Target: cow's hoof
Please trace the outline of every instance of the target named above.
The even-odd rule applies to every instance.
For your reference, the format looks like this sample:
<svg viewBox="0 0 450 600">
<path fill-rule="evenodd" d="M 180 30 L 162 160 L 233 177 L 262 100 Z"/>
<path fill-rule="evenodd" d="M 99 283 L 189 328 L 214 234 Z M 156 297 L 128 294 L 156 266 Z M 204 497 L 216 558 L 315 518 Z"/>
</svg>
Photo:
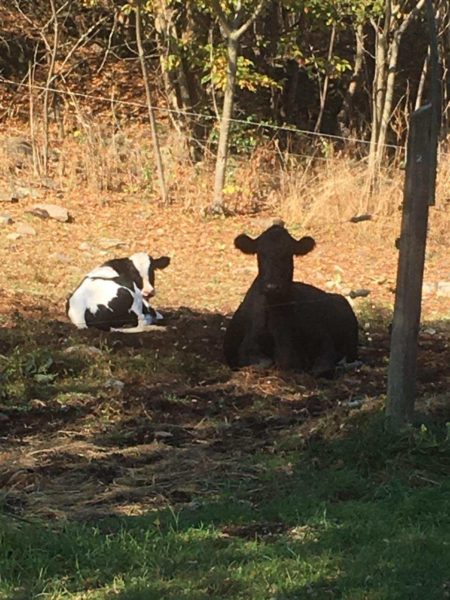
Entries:
<svg viewBox="0 0 450 600">
<path fill-rule="evenodd" d="M 344 372 L 356 370 L 362 367 L 363 366 L 363 362 L 359 360 L 356 360 L 351 362 L 347 362 L 344 360 L 338 363 L 337 368 L 339 371 L 343 371 Z"/>
<path fill-rule="evenodd" d="M 314 377 L 320 378 L 333 379 L 335 375 L 335 369 L 334 365 L 324 364 L 325 363 L 320 363 L 313 366 L 311 371 Z"/>
<path fill-rule="evenodd" d="M 267 369 L 274 365 L 274 361 L 267 357 L 257 357 L 249 359 L 250 360 L 240 362 L 238 368 L 244 368 L 249 367 L 257 369 Z"/>
<path fill-rule="evenodd" d="M 253 365 L 257 368 L 264 369 L 266 369 L 270 367 L 274 364 L 273 360 L 269 358 L 261 358 Z"/>
</svg>

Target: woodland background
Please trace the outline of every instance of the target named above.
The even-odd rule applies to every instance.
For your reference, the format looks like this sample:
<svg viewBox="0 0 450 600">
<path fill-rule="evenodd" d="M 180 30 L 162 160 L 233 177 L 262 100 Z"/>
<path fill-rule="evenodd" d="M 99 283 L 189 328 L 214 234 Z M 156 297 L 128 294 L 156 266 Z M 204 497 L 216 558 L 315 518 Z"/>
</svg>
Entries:
<svg viewBox="0 0 450 600">
<path fill-rule="evenodd" d="M 442 122 L 435 205 L 430 209 L 417 370 L 417 424 L 395 437 L 383 428 L 391 320 L 395 288 L 408 120 L 414 108 L 429 99 L 425 2 L 400 1 L 162 1 L 131 3 L 108 0 L 12 0 L 0 3 L 0 525 L 0 600 L 310 600 L 441 600 L 449 597 L 450 484 L 449 203 L 450 198 L 449 111 L 449 3 L 434 1 L 442 66 Z M 223 363 L 222 341 L 227 322 L 257 273 L 255 258 L 235 251 L 232 240 L 243 231 L 256 236 L 281 216 L 293 236 L 313 235 L 318 247 L 295 263 L 295 278 L 347 296 L 359 319 L 361 368 L 340 371 L 335 380 L 317 380 L 309 375 L 250 369 L 232 372 Z M 86 273 L 109 258 L 143 250 L 172 257 L 170 267 L 157 274 L 154 306 L 166 316 L 166 327 L 140 336 L 77 330 L 65 316 L 65 300 Z M 50 215 L 35 206 L 44 202 L 60 207 Z"/>
<path fill-rule="evenodd" d="M 38 1 L 15 0 L 0 7 L 2 28 L 0 38 L 1 114 L 2 123 L 29 122 L 31 147 L 10 146 L 11 152 L 32 153 L 34 173 L 53 173 L 102 190 L 130 189 L 158 195 L 158 172 L 149 133 L 137 128 L 147 117 L 147 99 L 151 102 L 171 201 L 199 202 L 195 189 L 209 189 L 213 163 L 219 161 L 222 109 L 231 111 L 226 173 L 219 198 L 202 198 L 203 205 L 218 203 L 230 210 L 256 210 L 273 197 L 297 211 L 311 204 L 311 180 L 316 198 L 331 179 L 338 205 L 341 186 L 345 196 L 355 181 L 359 207 L 350 202 L 349 210 L 366 209 L 392 212 L 393 202 L 373 195 L 389 189 L 403 161 L 409 116 L 414 109 L 427 101 L 429 82 L 427 49 L 429 40 L 424 0 L 417 2 L 342 1 L 190 2 L 162 1 L 134 3 L 108 0 Z M 441 140 L 447 140 L 449 121 L 450 10 L 445 1 L 435 3 L 441 61 L 443 124 Z M 149 82 L 149 95 L 146 99 L 136 34 L 136 8 L 140 7 L 141 36 Z M 231 30 L 241 27 L 242 32 L 233 49 Z M 232 107 L 225 105 L 231 85 Z M 441 165 L 447 167 L 449 154 L 443 154 Z"/>
</svg>

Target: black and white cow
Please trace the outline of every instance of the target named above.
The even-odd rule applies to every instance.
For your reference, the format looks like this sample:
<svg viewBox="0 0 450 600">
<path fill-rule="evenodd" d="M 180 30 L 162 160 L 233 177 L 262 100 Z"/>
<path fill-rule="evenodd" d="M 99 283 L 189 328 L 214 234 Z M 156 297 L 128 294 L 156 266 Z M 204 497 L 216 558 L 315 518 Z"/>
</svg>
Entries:
<svg viewBox="0 0 450 600">
<path fill-rule="evenodd" d="M 254 240 L 243 233 L 235 239 L 235 247 L 247 254 L 257 254 L 258 274 L 231 320 L 227 328 L 224 341 L 224 355 L 229 367 L 236 368 L 252 365 L 268 366 L 272 365 L 283 370 L 309 371 L 318 376 L 332 376 L 336 365 L 342 358 L 350 362 L 357 360 L 358 323 L 350 304 L 342 295 L 325 292 L 311 285 L 293 281 L 294 262 L 292 257 L 305 255 L 314 249 L 315 241 L 310 236 L 295 240 L 282 225 L 273 225 Z"/>
<path fill-rule="evenodd" d="M 155 270 L 164 269 L 170 264 L 170 258 L 165 256 L 156 259 L 143 252 L 138 252 L 127 258 L 119 258 L 110 260 L 88 273 L 80 284 L 67 300 L 66 309 L 69 319 L 80 329 L 91 327 L 106 331 L 112 330 L 139 331 L 161 320 L 162 316 L 149 305 L 148 299 L 154 295 Z"/>
</svg>

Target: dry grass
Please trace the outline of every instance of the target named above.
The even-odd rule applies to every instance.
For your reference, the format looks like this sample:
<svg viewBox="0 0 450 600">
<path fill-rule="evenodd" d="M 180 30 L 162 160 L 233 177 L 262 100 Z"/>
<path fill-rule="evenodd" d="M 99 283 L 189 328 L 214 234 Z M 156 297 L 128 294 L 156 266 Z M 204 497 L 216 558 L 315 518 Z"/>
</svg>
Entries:
<svg viewBox="0 0 450 600">
<path fill-rule="evenodd" d="M 305 223 L 340 223 L 357 214 L 368 213 L 382 217 L 398 216 L 403 192 L 404 172 L 397 168 L 385 169 L 381 172 L 379 187 L 376 193 L 370 194 L 367 164 L 365 160 L 357 161 L 332 151 L 326 156 L 311 147 L 310 156 L 282 154 L 275 143 L 268 143 L 256 148 L 250 157 L 236 156 L 229 159 L 227 181 L 224 192 L 227 209 L 234 214 L 252 214 L 269 207 L 288 220 Z M 68 192 L 82 188 L 86 194 L 106 194 L 119 192 L 138 195 L 149 200 L 156 200 L 158 191 L 148 128 L 138 124 L 125 126 L 112 116 L 109 123 L 96 121 L 78 106 L 70 123 L 65 123 L 65 138 L 53 131 L 50 174 L 57 186 Z M 161 126 L 161 135 L 163 158 L 172 202 L 190 211 L 203 212 L 211 201 L 214 158 L 210 152 L 202 163 L 193 164 L 189 161 L 182 136 Z M 32 152 L 2 144 L 0 175 L 5 182 L 20 180 L 25 183 L 36 178 L 37 166 L 33 165 Z M 445 208 L 449 201 L 450 154 L 441 154 L 437 186 L 437 209 Z M 8 130 L 2 137 L 6 141 L 15 135 L 31 144 L 30 136 L 22 128 L 15 131 Z M 42 134 L 38 132 L 35 138 L 36 152 L 42 152 Z"/>
</svg>

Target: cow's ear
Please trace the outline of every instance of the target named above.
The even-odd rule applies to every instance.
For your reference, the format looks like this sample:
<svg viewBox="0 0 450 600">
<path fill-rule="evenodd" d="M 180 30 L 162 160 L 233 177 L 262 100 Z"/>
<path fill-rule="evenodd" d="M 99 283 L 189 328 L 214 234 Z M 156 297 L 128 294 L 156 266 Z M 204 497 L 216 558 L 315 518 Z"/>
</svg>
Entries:
<svg viewBox="0 0 450 600">
<path fill-rule="evenodd" d="M 235 247 L 241 251 L 246 254 L 255 254 L 257 250 L 257 245 L 255 240 L 245 234 L 241 234 L 235 238 L 234 243 Z"/>
<path fill-rule="evenodd" d="M 294 242 L 294 255 L 298 256 L 307 254 L 313 250 L 315 246 L 315 241 L 312 237 L 306 236 L 299 240 Z"/>
<path fill-rule="evenodd" d="M 164 269 L 169 265 L 171 260 L 170 257 L 165 256 L 161 256 L 163 257 L 152 259 L 151 264 L 153 265 L 154 269 Z"/>
</svg>

